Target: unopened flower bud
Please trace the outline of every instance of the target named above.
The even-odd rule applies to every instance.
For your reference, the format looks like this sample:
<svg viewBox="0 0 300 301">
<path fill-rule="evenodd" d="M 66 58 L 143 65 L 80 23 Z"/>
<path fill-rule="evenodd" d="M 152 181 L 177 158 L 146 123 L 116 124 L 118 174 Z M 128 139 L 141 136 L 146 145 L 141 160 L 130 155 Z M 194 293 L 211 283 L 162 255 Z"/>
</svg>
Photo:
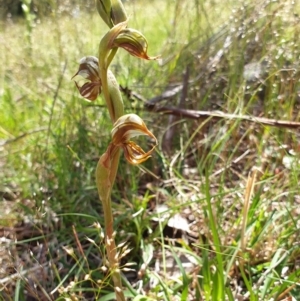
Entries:
<svg viewBox="0 0 300 301">
<path fill-rule="evenodd" d="M 123 22 L 127 20 L 127 16 L 123 5 L 121 1 L 122 0 L 96 0 L 96 6 L 99 14 L 103 20 L 108 26 L 110 28 L 119 23 Z"/>
<path fill-rule="evenodd" d="M 122 0 L 111 0 L 111 7 L 112 5 L 111 14 L 111 18 L 114 25 L 118 24 L 119 23 L 123 22 L 127 20 L 127 15 L 123 5 L 121 1 Z"/>
<path fill-rule="evenodd" d="M 111 19 L 111 1 L 109 0 L 96 0 L 96 6 L 99 14 L 103 21 L 107 24 L 109 28 L 111 28 L 113 27 L 113 23 Z"/>
</svg>

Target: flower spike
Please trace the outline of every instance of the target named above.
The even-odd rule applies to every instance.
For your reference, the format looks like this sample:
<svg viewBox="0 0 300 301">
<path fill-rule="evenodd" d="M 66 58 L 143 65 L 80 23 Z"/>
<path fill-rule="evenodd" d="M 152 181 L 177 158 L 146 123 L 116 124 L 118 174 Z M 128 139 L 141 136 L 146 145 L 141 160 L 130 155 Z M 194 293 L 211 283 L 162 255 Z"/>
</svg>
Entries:
<svg viewBox="0 0 300 301">
<path fill-rule="evenodd" d="M 75 80 L 75 84 L 81 95 L 88 100 L 93 101 L 97 99 L 98 95 L 102 92 L 106 103 L 113 126 L 111 133 L 112 139 L 105 152 L 99 159 L 96 170 L 96 183 L 99 197 L 102 203 L 105 227 L 105 240 L 106 256 L 113 282 L 116 301 L 126 301 L 123 289 L 121 274 L 121 258 L 115 242 L 114 233 L 114 221 L 111 198 L 112 189 L 116 179 L 121 151 L 123 150 L 125 157 L 130 164 L 139 164 L 147 160 L 151 155 L 158 143 L 156 138 L 148 128 L 140 117 L 134 114 L 124 115 L 124 107 L 119 85 L 114 75 L 109 69 L 109 67 L 119 48 L 123 48 L 131 54 L 136 57 L 148 60 L 158 58 L 156 57 L 149 57 L 147 53 L 148 45 L 146 38 L 138 31 L 127 27 L 128 21 L 127 15 L 122 3 L 123 0 L 95 0 L 98 12 L 100 16 L 109 28 L 108 32 L 101 38 L 98 50 L 98 57 L 90 56 L 85 57 L 80 60 L 79 68 L 76 74 L 71 78 Z M 150 137 L 154 142 L 149 151 L 144 151 L 139 145 L 130 139 L 142 135 Z M 77 76 L 85 79 L 77 82 Z"/>
</svg>

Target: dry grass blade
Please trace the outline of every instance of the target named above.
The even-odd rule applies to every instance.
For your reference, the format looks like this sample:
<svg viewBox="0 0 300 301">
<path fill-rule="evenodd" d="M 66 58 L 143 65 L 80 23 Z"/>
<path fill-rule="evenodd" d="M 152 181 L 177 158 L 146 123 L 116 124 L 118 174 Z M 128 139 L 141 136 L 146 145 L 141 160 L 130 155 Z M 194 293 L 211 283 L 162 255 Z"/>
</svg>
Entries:
<svg viewBox="0 0 300 301">
<path fill-rule="evenodd" d="M 249 174 L 245 190 L 244 200 L 243 213 L 242 217 L 243 217 L 242 221 L 241 234 L 241 251 L 244 252 L 246 248 L 247 244 L 247 237 L 246 233 L 247 223 L 248 218 L 247 220 L 250 205 L 250 201 L 253 194 L 254 187 L 258 170 L 254 167 L 250 173 Z"/>
</svg>

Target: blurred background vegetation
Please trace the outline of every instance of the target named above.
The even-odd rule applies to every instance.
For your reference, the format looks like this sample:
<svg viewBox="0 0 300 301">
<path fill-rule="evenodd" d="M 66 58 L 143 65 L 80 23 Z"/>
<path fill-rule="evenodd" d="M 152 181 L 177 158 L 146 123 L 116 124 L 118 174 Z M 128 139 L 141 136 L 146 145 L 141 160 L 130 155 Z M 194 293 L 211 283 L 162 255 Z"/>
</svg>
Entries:
<svg viewBox="0 0 300 301">
<path fill-rule="evenodd" d="M 83 1 L 77 0 L 29 0 L 0 0 L 0 16 L 2 20 L 8 17 L 14 17 L 23 16 L 24 12 L 21 5 L 29 5 L 30 11 L 39 17 L 48 17 L 56 13 L 63 13 L 72 15 L 72 14 L 76 13 L 76 10 L 80 10 L 91 11 L 94 7 L 94 1 L 92 0 Z"/>
<path fill-rule="evenodd" d="M 183 0 L 125 1 L 130 20 L 130 26 L 141 31 L 149 41 L 149 55 L 161 55 L 161 59 L 155 62 L 141 61 L 120 50 L 111 67 L 122 88 L 126 113 L 133 112 L 141 116 L 160 142 L 156 152 L 141 168 L 130 166 L 122 159 L 113 195 L 118 243 L 126 242 L 130 250 L 123 262 L 135 262 L 131 270 L 124 270 L 124 285 L 132 299 L 142 295 L 149 300 L 300 300 L 299 279 L 299 241 L 300 163 L 299 130 L 279 126 L 273 127 L 240 118 L 179 118 L 156 112 L 163 109 L 169 113 L 174 109 L 226 113 L 240 116 L 261 117 L 299 122 L 300 95 L 299 38 L 300 32 L 299 3 L 290 1 L 245 0 L 241 1 Z M 112 300 L 110 283 L 103 256 L 102 210 L 96 191 L 94 171 L 97 161 L 109 142 L 111 125 L 102 97 L 92 104 L 81 98 L 71 79 L 77 70 L 79 61 L 83 56 L 97 55 L 99 39 L 108 30 L 95 11 L 93 1 L 0 0 L 0 196 L 0 296 L 5 300 Z M 142 139 L 141 143 L 145 149 L 150 142 Z"/>
</svg>

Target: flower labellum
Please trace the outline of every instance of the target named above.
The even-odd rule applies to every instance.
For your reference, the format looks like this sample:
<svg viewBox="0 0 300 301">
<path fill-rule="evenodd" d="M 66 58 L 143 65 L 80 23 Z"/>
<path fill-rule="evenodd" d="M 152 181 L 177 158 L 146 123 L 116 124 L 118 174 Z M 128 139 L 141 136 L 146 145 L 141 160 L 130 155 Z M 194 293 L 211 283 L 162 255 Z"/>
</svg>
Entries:
<svg viewBox="0 0 300 301">
<path fill-rule="evenodd" d="M 91 101 L 92 101 L 96 100 L 98 96 L 101 92 L 101 82 L 99 73 L 98 60 L 96 57 L 92 56 L 86 56 L 88 57 L 83 57 L 80 61 L 79 69 L 76 74 L 72 77 L 72 79 L 77 76 L 81 76 L 89 81 L 85 83 L 81 86 L 80 87 L 76 81 L 75 82 L 76 86 L 80 93 L 82 97 L 83 97 Z"/>
<path fill-rule="evenodd" d="M 112 130 L 112 145 L 123 148 L 124 153 L 125 157 L 129 163 L 134 164 L 139 164 L 147 160 L 151 155 L 154 149 L 157 144 L 157 140 L 155 136 L 149 131 L 144 122 L 138 115 L 134 114 L 128 114 L 122 116 L 116 121 Z M 141 135 L 145 135 L 150 137 L 154 139 L 155 144 L 147 153 L 138 145 L 134 142 L 129 140 L 132 138 Z"/>
</svg>

